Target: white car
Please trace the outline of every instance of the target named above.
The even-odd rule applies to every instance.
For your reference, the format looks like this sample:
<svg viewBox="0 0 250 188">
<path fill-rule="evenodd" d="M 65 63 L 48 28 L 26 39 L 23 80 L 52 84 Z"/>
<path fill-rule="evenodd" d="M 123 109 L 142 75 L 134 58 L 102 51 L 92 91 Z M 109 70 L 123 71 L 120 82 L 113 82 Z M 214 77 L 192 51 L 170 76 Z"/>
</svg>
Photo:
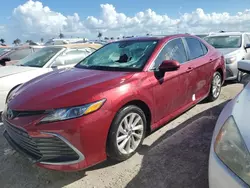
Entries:
<svg viewBox="0 0 250 188">
<path fill-rule="evenodd" d="M 250 33 L 240 32 L 222 32 L 220 33 L 213 33 L 203 39 L 206 40 L 206 41 L 218 50 L 225 56 L 226 62 L 226 80 L 235 80 L 239 82 L 241 82 L 242 76 L 243 76 L 242 72 L 238 70 L 237 66 L 237 62 L 241 60 L 250 60 Z"/>
<path fill-rule="evenodd" d="M 92 44 L 84 43 L 82 44 L 76 44 L 61 46 L 49 46 L 42 49 L 32 54 L 15 64 L 10 66 L 0 67 L 0 115 L 4 108 L 5 104 L 8 93 L 20 85 L 36 77 L 46 73 L 54 70 L 63 68 L 72 67 L 77 63 L 78 63 L 87 56 L 97 49 L 102 46 L 98 44 Z"/>
<path fill-rule="evenodd" d="M 250 83 L 248 83 L 242 91 L 232 100 L 227 104 L 221 113 L 217 121 L 213 135 L 210 152 L 209 163 L 209 188 L 227 188 L 246 187 L 250 187 L 250 119 Z M 238 62 L 238 66 L 239 70 L 245 73 L 250 73 L 250 61 L 244 60 Z"/>
</svg>

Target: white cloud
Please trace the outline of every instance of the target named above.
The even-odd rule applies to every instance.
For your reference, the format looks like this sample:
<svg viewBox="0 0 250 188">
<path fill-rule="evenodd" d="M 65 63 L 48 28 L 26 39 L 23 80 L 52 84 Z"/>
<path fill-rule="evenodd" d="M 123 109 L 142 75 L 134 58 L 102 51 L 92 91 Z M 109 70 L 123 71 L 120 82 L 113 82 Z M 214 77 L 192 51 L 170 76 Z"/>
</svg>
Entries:
<svg viewBox="0 0 250 188">
<path fill-rule="evenodd" d="M 64 14 L 52 10 L 38 1 L 30 0 L 14 9 L 8 25 L 6 26 L 0 26 L 0 34 L 3 36 L 8 36 L 12 40 L 17 37 L 24 39 L 22 40 L 44 37 L 56 37 L 61 30 L 66 36 L 93 37 L 91 38 L 96 38 L 98 31 L 102 31 L 104 35 L 109 37 L 113 36 L 134 35 L 145 35 L 146 33 L 159 34 L 166 34 L 180 32 L 187 32 L 192 33 L 225 30 L 247 30 L 250 26 L 250 10 L 246 10 L 233 15 L 226 12 L 220 13 L 205 13 L 200 7 L 190 13 L 184 13 L 177 19 L 170 18 L 167 14 L 161 15 L 150 9 L 136 13 L 132 18 L 123 13 L 119 13 L 112 4 L 101 4 L 100 6 L 101 16 L 98 18 L 93 16 L 89 16 L 86 18 L 80 18 L 78 14 L 74 13 L 73 15 L 62 15 Z"/>
</svg>

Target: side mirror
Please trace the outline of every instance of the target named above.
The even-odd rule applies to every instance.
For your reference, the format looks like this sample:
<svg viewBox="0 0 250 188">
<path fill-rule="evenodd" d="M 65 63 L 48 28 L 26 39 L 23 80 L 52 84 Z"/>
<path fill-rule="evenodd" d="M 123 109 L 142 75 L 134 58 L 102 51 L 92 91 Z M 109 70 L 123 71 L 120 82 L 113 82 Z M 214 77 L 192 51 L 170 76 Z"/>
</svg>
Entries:
<svg viewBox="0 0 250 188">
<path fill-rule="evenodd" d="M 159 65 L 159 70 L 162 72 L 166 72 L 178 70 L 180 66 L 180 63 L 178 61 L 174 60 L 164 60 L 160 66 Z"/>
<path fill-rule="evenodd" d="M 245 73 L 250 74 L 250 60 L 240 60 L 242 61 L 238 61 L 238 70 Z"/>
<path fill-rule="evenodd" d="M 57 57 L 52 66 L 52 68 L 56 68 L 60 66 L 63 66 L 65 63 L 64 59 L 61 57 Z"/>
<path fill-rule="evenodd" d="M 249 49 L 250 48 L 250 44 L 246 44 L 245 47 L 245 49 Z"/>
<path fill-rule="evenodd" d="M 12 60 L 8 57 L 3 57 L 5 58 L 0 59 L 0 65 L 5 66 L 6 66 L 6 62 L 10 61 Z"/>
</svg>

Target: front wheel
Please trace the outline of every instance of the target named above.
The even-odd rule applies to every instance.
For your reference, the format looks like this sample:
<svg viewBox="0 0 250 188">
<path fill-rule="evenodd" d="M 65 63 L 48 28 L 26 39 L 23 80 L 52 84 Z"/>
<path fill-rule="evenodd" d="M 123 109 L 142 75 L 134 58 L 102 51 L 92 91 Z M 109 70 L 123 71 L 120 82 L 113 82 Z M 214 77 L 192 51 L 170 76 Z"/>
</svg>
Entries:
<svg viewBox="0 0 250 188">
<path fill-rule="evenodd" d="M 107 153 L 109 158 L 116 161 L 123 161 L 131 157 L 138 149 L 140 147 L 143 140 L 145 136 L 146 130 L 146 118 L 144 113 L 139 107 L 132 105 L 123 108 L 118 112 L 111 126 L 108 137 L 107 146 Z"/>
<path fill-rule="evenodd" d="M 211 85 L 210 92 L 208 98 L 207 98 L 209 102 L 215 101 L 219 96 L 221 91 L 222 83 L 222 78 L 220 73 L 219 72 L 215 72 L 213 76 L 212 82 Z"/>
</svg>

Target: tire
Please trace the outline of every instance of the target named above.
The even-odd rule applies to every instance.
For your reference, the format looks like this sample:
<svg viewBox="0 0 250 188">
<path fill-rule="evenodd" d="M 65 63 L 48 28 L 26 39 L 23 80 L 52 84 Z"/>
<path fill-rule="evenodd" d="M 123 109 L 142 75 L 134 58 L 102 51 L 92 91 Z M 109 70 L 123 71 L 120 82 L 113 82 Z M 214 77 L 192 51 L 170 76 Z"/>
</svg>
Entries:
<svg viewBox="0 0 250 188">
<path fill-rule="evenodd" d="M 220 73 L 219 72 L 215 72 L 213 76 L 213 79 L 212 79 L 210 91 L 208 96 L 207 99 L 210 102 L 215 101 L 219 96 L 221 92 L 222 82 L 222 77 Z M 214 91 L 215 83 L 216 81 L 217 87 L 217 89 L 215 93 Z M 220 80 L 217 80 L 218 79 Z"/>
<path fill-rule="evenodd" d="M 241 83 L 243 77 L 243 73 L 240 71 L 238 71 L 236 82 L 239 83 Z"/>
<path fill-rule="evenodd" d="M 108 158 L 114 161 L 118 162 L 123 161 L 129 158 L 133 155 L 134 155 L 141 145 L 146 133 L 146 118 L 144 112 L 138 107 L 133 105 L 129 105 L 121 109 L 116 115 L 111 125 L 108 136 L 107 145 L 107 152 Z M 132 130 L 129 125 L 130 121 L 134 118 L 132 125 L 139 119 L 138 123 L 134 125 L 134 129 L 140 128 L 140 130 Z M 125 124 L 126 120 L 125 121 L 126 118 L 128 123 L 127 126 L 128 130 L 126 130 L 126 128 Z M 140 134 L 140 138 L 136 137 Z M 125 141 L 127 143 L 124 145 Z M 118 138 L 120 138 L 119 140 L 118 142 Z M 136 134 L 137 136 L 134 135 Z"/>
</svg>

